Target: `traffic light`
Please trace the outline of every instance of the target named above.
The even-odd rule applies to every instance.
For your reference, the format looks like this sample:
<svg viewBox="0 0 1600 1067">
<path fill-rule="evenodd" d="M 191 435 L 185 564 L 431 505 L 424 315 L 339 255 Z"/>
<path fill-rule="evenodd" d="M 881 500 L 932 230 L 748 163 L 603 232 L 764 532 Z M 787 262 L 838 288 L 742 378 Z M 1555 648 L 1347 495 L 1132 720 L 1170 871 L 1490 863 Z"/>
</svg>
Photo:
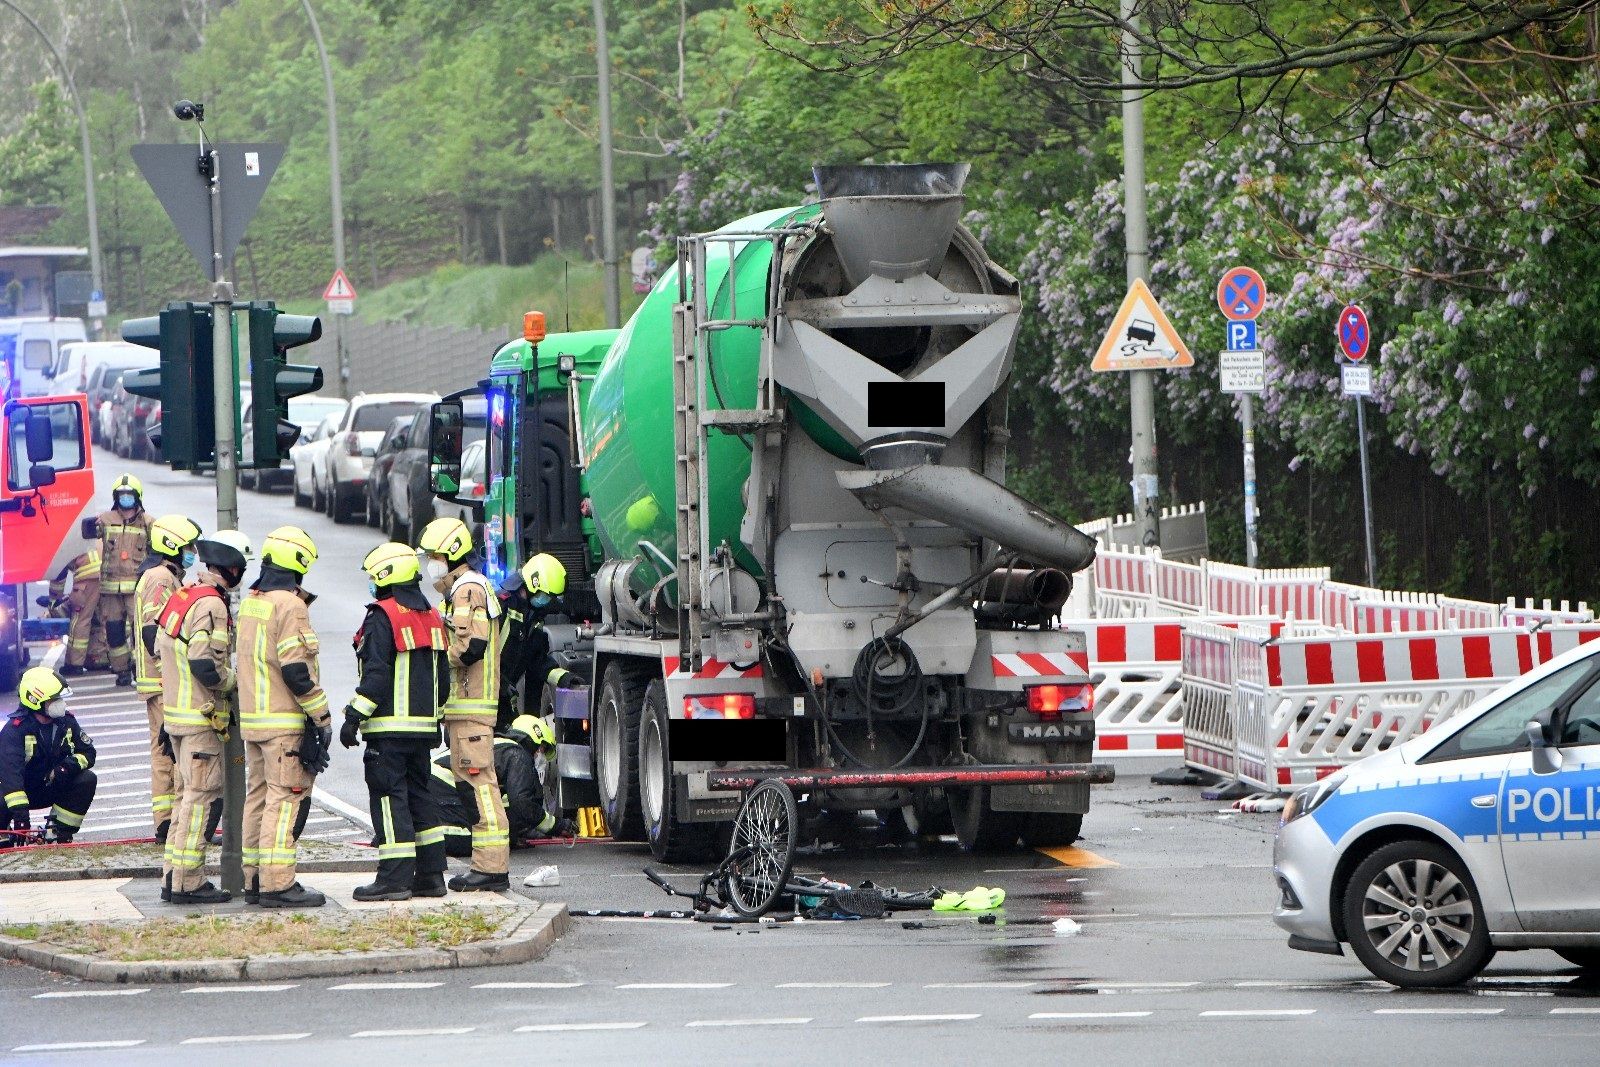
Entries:
<svg viewBox="0 0 1600 1067">
<path fill-rule="evenodd" d="M 128 342 L 160 351 L 160 368 L 130 373 L 123 380 L 129 393 L 161 401 L 162 416 L 159 431 L 151 430 L 150 440 L 174 469 L 196 468 L 215 461 L 212 323 L 211 306 L 202 303 L 172 302 L 156 316 L 123 321 L 120 335 Z"/>
<path fill-rule="evenodd" d="M 245 304 L 249 321 L 249 372 L 252 389 L 252 468 L 274 470 L 300 435 L 300 427 L 288 421 L 288 399 L 320 390 L 323 383 L 322 369 L 316 366 L 286 363 L 288 349 L 316 341 L 321 335 L 320 318 L 280 313 L 271 300 Z"/>
</svg>

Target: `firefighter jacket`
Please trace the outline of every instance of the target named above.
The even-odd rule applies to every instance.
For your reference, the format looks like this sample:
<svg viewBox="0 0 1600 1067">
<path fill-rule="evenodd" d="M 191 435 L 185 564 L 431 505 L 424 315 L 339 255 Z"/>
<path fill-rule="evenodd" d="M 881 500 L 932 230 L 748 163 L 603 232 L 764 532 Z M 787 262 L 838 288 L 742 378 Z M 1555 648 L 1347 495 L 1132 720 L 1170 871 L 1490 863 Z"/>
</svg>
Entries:
<svg viewBox="0 0 1600 1067">
<path fill-rule="evenodd" d="M 531 699 L 537 702 L 538 695 L 547 681 L 558 682 L 568 672 L 559 666 L 551 655 L 551 642 L 543 624 L 547 616 L 565 611 L 564 601 L 558 596 L 542 608 L 533 608 L 522 591 L 502 598 L 503 617 L 500 621 L 502 654 L 499 666 L 503 695 L 509 704 L 515 704 L 512 692 L 518 684 L 526 682 Z"/>
<path fill-rule="evenodd" d="M 359 680 L 348 710 L 360 717 L 362 736 L 421 738 L 437 744 L 439 708 L 449 696 L 448 647 L 443 621 L 414 582 L 394 588 L 393 595 L 369 604 L 362 625 L 354 637 Z"/>
<path fill-rule="evenodd" d="M 134 646 L 135 682 L 137 692 L 146 697 L 162 694 L 162 677 L 157 647 L 158 621 L 170 597 L 182 584 L 182 569 L 178 562 L 152 552 L 146 560 L 135 587 L 135 613 L 138 620 L 138 634 Z"/>
<path fill-rule="evenodd" d="M 308 608 L 312 597 L 300 589 L 293 573 L 264 562 L 260 576 L 238 609 L 239 693 L 239 720 L 246 739 L 261 742 L 279 736 L 303 733 L 308 718 L 321 728 L 331 722 L 327 698 L 319 683 L 318 638 L 310 623 Z"/>
<path fill-rule="evenodd" d="M 492 725 L 499 703 L 501 646 L 500 603 L 488 579 L 468 566 L 461 565 L 450 572 L 440 584 L 442 590 L 449 589 L 444 610 L 449 630 L 448 658 L 451 674 L 449 697 L 442 712 L 445 720 L 476 720 Z"/>
<path fill-rule="evenodd" d="M 58 776 L 88 769 L 95 764 L 95 747 L 70 712 L 58 719 L 20 707 L 0 727 L 0 807 L 27 806 L 29 791 L 39 795 Z"/>
<path fill-rule="evenodd" d="M 71 560 L 50 582 L 48 593 L 51 601 L 59 601 L 66 597 L 68 614 L 74 616 L 81 614 L 87 607 L 91 593 L 98 594 L 101 569 L 101 557 L 98 547 L 91 547 Z M 66 590 L 69 574 L 72 582 L 70 595 Z"/>
<path fill-rule="evenodd" d="M 516 842 L 551 830 L 557 821 L 545 808 L 543 788 L 535 758 L 520 744 L 508 737 L 496 737 L 493 746 L 495 770 L 507 816 L 512 841 Z M 450 769 L 450 756 L 446 754 L 435 759 L 434 778 L 450 786 L 449 794 L 439 796 L 446 821 L 461 827 L 472 827 L 479 819 L 476 795 L 470 784 L 457 781 Z"/>
<path fill-rule="evenodd" d="M 232 622 L 222 578 L 207 570 L 196 581 L 172 593 L 158 620 L 157 648 L 161 666 L 164 720 L 170 735 L 192 735 L 208 728 L 224 733 L 228 721 L 225 694 L 234 688 L 235 676 L 232 664 Z"/>
<path fill-rule="evenodd" d="M 101 591 L 108 594 L 133 595 L 142 564 L 148 553 L 149 529 L 153 521 L 140 506 L 130 517 L 115 509 L 109 510 L 96 517 L 95 524 L 100 540 L 100 551 L 102 562 Z"/>
</svg>

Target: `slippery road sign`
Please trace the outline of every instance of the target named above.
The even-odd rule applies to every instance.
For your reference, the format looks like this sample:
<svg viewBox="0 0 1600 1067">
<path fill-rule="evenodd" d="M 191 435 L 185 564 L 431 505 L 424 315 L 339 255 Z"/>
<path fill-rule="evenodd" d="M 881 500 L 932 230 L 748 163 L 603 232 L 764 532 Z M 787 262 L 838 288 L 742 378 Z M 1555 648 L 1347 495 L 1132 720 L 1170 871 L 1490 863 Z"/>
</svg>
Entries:
<svg viewBox="0 0 1600 1067">
<path fill-rule="evenodd" d="M 1194 361 L 1188 349 L 1142 279 L 1136 279 L 1130 287 L 1090 366 L 1092 371 L 1125 371 L 1147 369 L 1169 369 L 1193 367 Z"/>
</svg>

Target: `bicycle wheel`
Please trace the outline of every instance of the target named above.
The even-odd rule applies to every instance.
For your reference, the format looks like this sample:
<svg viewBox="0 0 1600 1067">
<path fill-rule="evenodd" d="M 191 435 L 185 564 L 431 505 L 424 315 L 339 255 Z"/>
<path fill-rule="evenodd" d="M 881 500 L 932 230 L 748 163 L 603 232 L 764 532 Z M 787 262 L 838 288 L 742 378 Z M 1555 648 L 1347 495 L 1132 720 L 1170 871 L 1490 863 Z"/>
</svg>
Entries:
<svg viewBox="0 0 1600 1067">
<path fill-rule="evenodd" d="M 771 908 L 782 891 L 791 871 L 799 823 L 795 798 L 785 783 L 777 779 L 766 779 L 749 793 L 735 818 L 729 857 L 742 857 L 730 863 L 727 875 L 728 898 L 734 909 L 746 918 L 757 918 Z"/>
</svg>

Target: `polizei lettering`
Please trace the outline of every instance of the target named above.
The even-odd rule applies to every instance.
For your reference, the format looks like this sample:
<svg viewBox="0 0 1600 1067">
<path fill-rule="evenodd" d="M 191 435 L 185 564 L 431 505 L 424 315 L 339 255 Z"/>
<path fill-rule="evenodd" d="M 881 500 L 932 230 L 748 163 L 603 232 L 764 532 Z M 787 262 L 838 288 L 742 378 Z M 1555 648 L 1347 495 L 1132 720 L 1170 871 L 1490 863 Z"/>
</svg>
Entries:
<svg viewBox="0 0 1600 1067">
<path fill-rule="evenodd" d="M 1600 804 L 1600 787 L 1548 787 L 1536 789 L 1511 788 L 1506 791 L 1506 820 L 1508 825 L 1520 823 L 1593 822 Z"/>
</svg>

